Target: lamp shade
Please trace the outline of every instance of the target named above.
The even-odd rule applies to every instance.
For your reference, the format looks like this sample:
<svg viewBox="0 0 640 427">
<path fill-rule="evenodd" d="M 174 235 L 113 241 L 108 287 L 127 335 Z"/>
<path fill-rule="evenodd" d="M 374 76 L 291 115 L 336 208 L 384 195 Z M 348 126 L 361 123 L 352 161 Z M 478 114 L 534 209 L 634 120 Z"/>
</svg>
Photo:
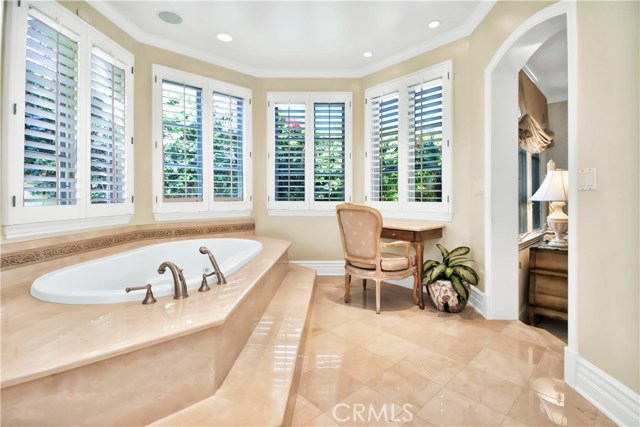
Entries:
<svg viewBox="0 0 640 427">
<path fill-rule="evenodd" d="M 529 200 L 536 201 L 564 201 L 568 200 L 568 171 L 555 169 L 555 163 L 551 160 L 550 160 L 547 167 L 547 175 L 537 191 L 532 196 Z"/>
</svg>

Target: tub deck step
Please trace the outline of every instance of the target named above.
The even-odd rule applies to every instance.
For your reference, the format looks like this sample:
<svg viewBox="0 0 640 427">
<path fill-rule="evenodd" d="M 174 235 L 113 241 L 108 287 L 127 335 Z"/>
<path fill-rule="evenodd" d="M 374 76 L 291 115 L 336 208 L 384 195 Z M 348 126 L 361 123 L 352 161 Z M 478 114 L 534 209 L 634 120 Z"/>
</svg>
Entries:
<svg viewBox="0 0 640 427">
<path fill-rule="evenodd" d="M 281 426 L 289 414 L 297 391 L 292 389 L 297 383 L 296 378 L 300 371 L 300 358 L 303 353 L 305 326 L 311 306 L 313 288 L 316 274 L 314 270 L 290 264 L 289 271 L 222 384 L 215 395 L 152 423 L 153 426 Z"/>
</svg>

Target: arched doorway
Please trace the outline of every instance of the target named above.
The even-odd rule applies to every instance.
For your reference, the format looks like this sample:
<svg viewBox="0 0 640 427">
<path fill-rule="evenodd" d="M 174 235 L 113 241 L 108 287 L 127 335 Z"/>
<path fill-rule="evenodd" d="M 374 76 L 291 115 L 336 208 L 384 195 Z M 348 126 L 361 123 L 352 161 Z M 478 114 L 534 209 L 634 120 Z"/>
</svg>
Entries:
<svg viewBox="0 0 640 427">
<path fill-rule="evenodd" d="M 576 100 L 576 69 L 577 65 L 575 4 L 568 2 L 559 2 L 541 11 L 525 22 L 504 42 L 487 67 L 484 78 L 485 90 L 485 289 L 488 317 L 492 319 L 518 319 L 519 312 L 518 293 L 518 207 L 516 202 L 518 193 L 517 142 L 518 72 L 542 44 L 558 32 L 566 28 L 568 49 L 568 146 L 570 190 L 569 199 L 573 201 L 569 221 L 569 234 L 575 237 L 577 228 L 577 193 Z M 568 351 L 577 355 L 577 251 L 569 250 L 569 302 Z M 564 377 L 571 376 L 569 369 Z"/>
</svg>

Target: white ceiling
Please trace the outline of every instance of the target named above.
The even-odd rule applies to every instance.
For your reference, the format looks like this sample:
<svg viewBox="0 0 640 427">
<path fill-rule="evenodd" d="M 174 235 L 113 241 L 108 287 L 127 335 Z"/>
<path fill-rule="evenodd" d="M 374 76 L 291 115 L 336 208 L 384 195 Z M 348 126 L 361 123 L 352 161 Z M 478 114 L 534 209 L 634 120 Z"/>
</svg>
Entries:
<svg viewBox="0 0 640 427">
<path fill-rule="evenodd" d="M 493 6 L 496 1 L 147 1 L 89 0 L 90 4 L 139 41 L 188 55 L 258 77 L 360 77 L 470 34 Z M 168 24 L 157 18 L 160 11 L 174 12 L 183 18 L 183 23 L 176 25 Z M 216 39 L 217 33 L 226 33 L 234 37 L 231 43 L 223 43 Z M 434 20 L 442 21 L 440 28 L 430 29 L 427 24 Z M 365 50 L 375 54 L 370 58 L 363 58 Z"/>
<path fill-rule="evenodd" d="M 567 86 L 567 66 L 568 62 L 567 57 L 567 35 L 566 28 L 557 33 L 546 41 L 532 56 L 525 65 L 525 71 L 536 85 L 543 93 L 549 103 L 564 101 L 568 99 Z"/>
</svg>

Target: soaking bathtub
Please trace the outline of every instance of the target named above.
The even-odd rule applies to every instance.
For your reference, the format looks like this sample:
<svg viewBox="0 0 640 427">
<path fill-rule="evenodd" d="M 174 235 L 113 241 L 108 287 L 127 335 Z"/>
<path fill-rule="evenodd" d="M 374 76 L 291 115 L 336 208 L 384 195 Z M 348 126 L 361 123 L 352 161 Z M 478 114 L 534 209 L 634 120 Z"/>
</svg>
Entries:
<svg viewBox="0 0 640 427">
<path fill-rule="evenodd" d="M 174 291 L 173 277 L 169 269 L 163 274 L 159 274 L 157 270 L 160 264 L 167 260 L 182 268 L 189 292 L 196 292 L 201 283 L 203 273 L 210 273 L 213 269 L 209 258 L 198 251 L 201 246 L 207 247 L 214 255 L 224 275 L 228 276 L 240 268 L 263 250 L 262 244 L 255 240 L 228 238 L 213 238 L 176 241 L 151 245 L 63 268 L 43 275 L 33 282 L 30 293 L 35 298 L 49 302 L 67 304 L 111 304 L 143 300 L 144 291 L 126 293 L 125 288 L 151 284 L 155 298 L 172 295 Z M 216 280 L 215 274 L 207 279 L 213 285 Z"/>
<path fill-rule="evenodd" d="M 43 263 L 41 269 L 29 267 L 10 270 L 2 283 L 12 291 L 2 295 L 2 371 L 0 377 L 2 400 L 1 425 L 147 425 L 215 394 L 289 270 L 288 256 L 289 242 L 253 234 L 249 239 L 222 238 L 182 240 L 144 246 L 68 267 L 70 258 Z M 169 296 L 161 297 L 156 293 L 157 303 L 143 306 L 144 291 L 139 291 L 131 303 L 109 304 L 55 304 L 42 302 L 29 294 L 35 279 L 53 278 L 62 282 L 72 279 L 78 283 L 84 280 L 109 283 L 124 270 L 135 270 L 143 284 L 149 277 L 155 290 L 155 279 L 166 280 Z M 183 269 L 190 287 L 189 298 L 177 300 L 172 298 L 173 288 L 171 273 L 157 274 L 157 269 L 162 261 L 172 261 Z M 209 277 L 210 292 L 197 292 L 202 272 L 212 270 L 208 258 L 197 251 L 201 245 L 207 246 L 215 256 L 227 278 L 227 285 L 215 285 L 215 275 Z M 128 281 L 112 288 L 119 294 L 122 287 L 131 286 Z M 251 260 L 239 260 L 252 251 L 257 252 Z M 162 249 L 158 258 L 151 258 L 157 247 Z M 78 274 L 61 275 L 71 270 Z"/>
</svg>

